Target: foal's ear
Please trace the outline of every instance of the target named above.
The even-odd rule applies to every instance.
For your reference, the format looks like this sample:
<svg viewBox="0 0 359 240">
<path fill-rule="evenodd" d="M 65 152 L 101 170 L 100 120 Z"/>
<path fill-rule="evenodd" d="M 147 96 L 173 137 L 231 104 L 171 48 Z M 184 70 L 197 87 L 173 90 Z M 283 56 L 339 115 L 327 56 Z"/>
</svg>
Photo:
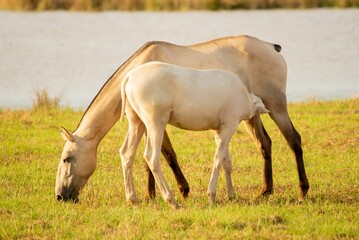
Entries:
<svg viewBox="0 0 359 240">
<path fill-rule="evenodd" d="M 74 138 L 72 134 L 67 130 L 63 127 L 61 127 L 61 132 L 60 132 L 62 137 L 66 142 L 67 140 L 71 142 L 74 142 Z"/>
</svg>

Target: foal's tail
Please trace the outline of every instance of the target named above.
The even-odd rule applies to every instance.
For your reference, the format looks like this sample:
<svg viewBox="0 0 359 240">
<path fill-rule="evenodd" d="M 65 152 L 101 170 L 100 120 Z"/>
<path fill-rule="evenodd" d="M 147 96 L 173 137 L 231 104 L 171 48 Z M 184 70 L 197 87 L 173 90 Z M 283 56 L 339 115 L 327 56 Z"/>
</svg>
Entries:
<svg viewBox="0 0 359 240">
<path fill-rule="evenodd" d="M 250 92 L 250 96 L 252 101 L 255 106 L 256 113 L 255 114 L 269 113 L 269 112 L 268 108 L 267 110 L 264 104 L 261 99 L 257 96 L 251 93 Z"/>
<path fill-rule="evenodd" d="M 128 74 L 126 74 L 123 80 L 122 80 L 120 88 L 121 88 L 121 93 L 122 105 L 121 110 L 120 121 L 123 122 L 124 117 L 125 113 L 126 103 L 127 99 L 125 89 L 127 83 L 129 78 Z"/>
</svg>

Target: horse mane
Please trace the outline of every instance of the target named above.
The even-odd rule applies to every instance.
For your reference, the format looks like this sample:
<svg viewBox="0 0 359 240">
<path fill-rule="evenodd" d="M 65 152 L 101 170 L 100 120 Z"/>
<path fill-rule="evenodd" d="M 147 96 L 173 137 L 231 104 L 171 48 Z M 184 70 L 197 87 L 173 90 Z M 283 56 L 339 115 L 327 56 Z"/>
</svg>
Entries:
<svg viewBox="0 0 359 240">
<path fill-rule="evenodd" d="M 85 116 L 90 109 L 95 103 L 97 99 L 101 94 L 105 87 L 111 83 L 115 79 L 115 75 L 123 68 L 125 67 L 136 57 L 149 46 L 149 45 L 154 42 L 147 42 L 140 48 L 131 56 L 121 65 L 116 70 L 108 79 L 104 84 L 96 95 L 91 102 L 85 111 L 80 120 L 77 126 L 75 131 L 78 129 L 82 122 Z"/>
</svg>

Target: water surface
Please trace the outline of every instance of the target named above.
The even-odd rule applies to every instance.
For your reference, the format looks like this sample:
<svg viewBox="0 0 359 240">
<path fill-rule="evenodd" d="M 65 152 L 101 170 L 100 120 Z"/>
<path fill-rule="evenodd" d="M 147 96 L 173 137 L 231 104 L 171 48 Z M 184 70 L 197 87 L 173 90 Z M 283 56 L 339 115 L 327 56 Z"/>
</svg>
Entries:
<svg viewBox="0 0 359 240">
<path fill-rule="evenodd" d="M 303 101 L 313 98 L 328 99 L 359 97 L 359 10 L 325 10 L 283 10 L 261 11 L 179 12 L 113 12 L 91 13 L 55 12 L 25 13 L 11 12 L 0 12 L 0 108 L 16 108 L 31 107 L 34 93 L 37 89 L 47 89 L 51 96 L 62 96 L 62 104 L 85 109 L 105 82 L 119 66 L 147 41 L 160 40 L 186 45 L 225 36 L 245 34 L 252 35 L 267 41 L 280 44 L 288 66 L 288 74 L 287 95 L 290 102 Z"/>
</svg>

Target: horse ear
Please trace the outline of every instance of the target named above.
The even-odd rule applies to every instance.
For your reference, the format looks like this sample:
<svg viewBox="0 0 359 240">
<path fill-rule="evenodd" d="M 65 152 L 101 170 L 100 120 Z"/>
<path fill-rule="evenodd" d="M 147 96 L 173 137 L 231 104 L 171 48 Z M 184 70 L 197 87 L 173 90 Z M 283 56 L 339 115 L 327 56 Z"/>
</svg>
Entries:
<svg viewBox="0 0 359 240">
<path fill-rule="evenodd" d="M 61 127 L 61 132 L 60 132 L 62 137 L 66 142 L 67 140 L 71 142 L 74 142 L 74 138 L 72 134 L 67 130 L 63 127 Z"/>
</svg>

